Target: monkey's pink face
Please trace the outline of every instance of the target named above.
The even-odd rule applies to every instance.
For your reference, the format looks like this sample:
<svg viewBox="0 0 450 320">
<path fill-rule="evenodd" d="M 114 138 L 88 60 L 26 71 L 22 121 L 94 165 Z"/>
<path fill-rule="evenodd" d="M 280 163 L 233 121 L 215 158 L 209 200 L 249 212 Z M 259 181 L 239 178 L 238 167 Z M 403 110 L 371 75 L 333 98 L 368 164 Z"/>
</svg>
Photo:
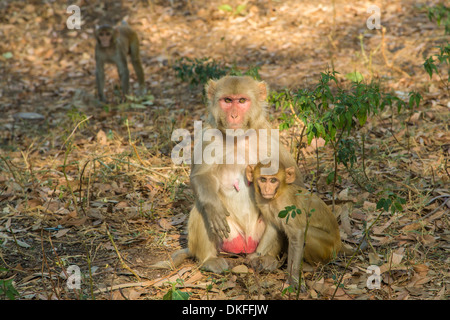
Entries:
<svg viewBox="0 0 450 320">
<path fill-rule="evenodd" d="M 251 100 L 248 96 L 241 94 L 236 95 L 227 95 L 219 99 L 220 108 L 225 112 L 228 128 L 233 129 L 238 129 L 243 127 L 244 122 L 246 113 L 250 110 L 251 106 Z"/>
<path fill-rule="evenodd" d="M 98 37 L 100 41 L 102 47 L 109 47 L 111 44 L 112 35 L 111 32 L 103 31 L 101 31 L 98 35 Z"/>
</svg>

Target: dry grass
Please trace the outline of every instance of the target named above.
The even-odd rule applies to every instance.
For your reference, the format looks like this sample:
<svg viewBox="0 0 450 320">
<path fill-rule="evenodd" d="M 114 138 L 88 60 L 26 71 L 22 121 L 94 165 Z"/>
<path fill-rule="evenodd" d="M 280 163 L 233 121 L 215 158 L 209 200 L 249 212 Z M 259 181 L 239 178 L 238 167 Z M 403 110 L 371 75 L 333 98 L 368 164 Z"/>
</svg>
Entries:
<svg viewBox="0 0 450 320">
<path fill-rule="evenodd" d="M 437 50 L 433 47 L 444 40 L 443 30 L 428 20 L 423 2 L 380 1 L 382 24 L 386 29 L 383 45 L 381 32 L 366 30 L 368 1 L 336 1 L 335 11 L 329 2 L 277 1 L 248 1 L 246 15 L 234 16 L 218 10 L 221 1 L 180 1 L 172 7 L 160 1 L 115 3 L 109 7 L 109 17 L 115 22 L 126 16 L 139 34 L 147 84 L 154 97 L 153 104 L 145 109 L 134 109 L 126 105 L 114 105 L 107 111 L 94 104 L 94 69 L 92 28 L 102 10 L 96 1 L 81 5 L 84 24 L 80 32 L 65 30 L 65 7 L 61 4 L 32 5 L 9 1 L 2 7 L 0 33 L 5 38 L 0 51 L 13 53 L 13 59 L 0 58 L 1 86 L 0 155 L 0 282 L 11 279 L 21 299 L 161 299 L 169 289 L 168 282 L 184 279 L 180 290 L 191 293 L 191 299 L 295 299 L 295 294 L 282 294 L 286 277 L 282 269 L 270 274 L 261 274 L 252 269 L 220 275 L 199 271 L 195 262 L 188 260 L 176 271 L 151 270 L 148 265 L 164 258 L 186 244 L 185 224 L 194 199 L 189 186 L 189 166 L 174 166 L 170 159 L 172 130 L 177 127 L 192 130 L 194 120 L 203 120 L 205 109 L 202 103 L 201 88 L 192 88 L 178 80 L 170 66 L 179 56 L 210 57 L 241 68 L 260 64 L 260 73 L 273 89 L 309 87 L 317 81 L 318 75 L 331 65 L 342 75 L 357 70 L 367 79 L 381 79 L 384 91 L 394 90 L 401 94 L 415 89 L 425 97 L 415 117 L 407 121 L 407 114 L 391 119 L 385 114 L 370 120 L 367 127 L 366 166 L 370 183 L 376 190 L 393 189 L 408 200 L 404 212 L 393 216 L 385 213 L 375 227 L 371 242 L 373 249 L 354 260 L 344 275 L 343 287 L 338 289 L 335 299 L 449 299 L 449 177 L 449 97 L 438 78 L 429 79 L 422 67 L 423 60 Z M 373 207 L 378 199 L 376 194 L 363 191 L 343 169 L 338 200 L 355 200 L 354 210 L 339 215 L 344 240 L 352 245 L 377 214 Z M 301 299 L 329 299 L 335 290 L 336 280 L 344 273 L 345 260 L 338 260 L 328 265 L 305 273 L 307 291 L 301 295 Z M 298 144 L 302 146 L 299 164 L 308 184 L 316 167 L 315 149 L 297 142 L 299 131 L 283 132 L 283 140 L 295 155 Z M 322 183 L 332 165 L 332 151 L 327 146 L 320 149 L 319 189 L 324 200 L 329 199 L 330 186 Z M 380 265 L 384 272 L 381 289 L 368 290 L 366 268 L 373 264 Z M 70 265 L 78 265 L 83 275 L 81 290 L 68 290 L 65 272 Z M 13 114 L 20 112 L 40 112 L 46 119 L 41 123 L 13 122 Z M 115 69 L 109 68 L 108 98 L 113 98 L 113 85 L 118 83 Z M 232 268 L 244 264 L 244 257 L 228 256 Z M 271 108 L 271 119 L 275 126 L 279 112 Z M 411 147 L 406 149 L 408 131 Z M 355 177 L 364 183 L 360 171 Z M 235 7 L 239 2 L 229 1 Z"/>
</svg>

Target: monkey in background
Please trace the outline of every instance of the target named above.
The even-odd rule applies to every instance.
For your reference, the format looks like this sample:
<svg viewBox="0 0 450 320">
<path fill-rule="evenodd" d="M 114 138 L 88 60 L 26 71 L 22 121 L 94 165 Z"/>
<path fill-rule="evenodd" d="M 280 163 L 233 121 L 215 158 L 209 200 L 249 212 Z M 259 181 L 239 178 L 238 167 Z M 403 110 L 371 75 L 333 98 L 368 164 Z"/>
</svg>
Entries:
<svg viewBox="0 0 450 320">
<path fill-rule="evenodd" d="M 253 182 L 255 194 L 255 201 L 262 214 L 264 222 L 287 234 L 288 242 L 288 261 L 289 283 L 298 287 L 298 277 L 300 269 L 300 263 L 303 258 L 311 264 L 324 263 L 328 262 L 340 252 L 349 254 L 351 250 L 344 247 L 341 242 L 338 224 L 335 217 L 327 205 L 318 197 L 305 189 L 293 184 L 296 178 L 294 167 L 285 167 L 280 163 L 278 174 L 272 175 L 261 175 L 261 167 L 268 167 L 259 163 L 255 166 L 248 165 L 246 169 L 246 177 L 249 182 Z M 279 212 L 292 205 L 301 210 L 301 214 L 287 220 L 278 216 Z M 270 244 L 273 240 L 271 236 L 267 238 L 263 235 L 260 244 L 262 248 L 270 248 Z M 257 251 L 253 255 L 263 255 L 266 253 Z M 308 220 L 308 227 L 305 240 L 305 231 Z"/>
<path fill-rule="evenodd" d="M 144 81 L 144 73 L 140 57 L 138 36 L 136 32 L 128 26 L 124 21 L 121 26 L 115 27 L 108 25 L 97 26 L 95 30 L 96 45 L 95 48 L 96 72 L 96 82 L 99 99 L 104 103 L 106 99 L 104 92 L 105 77 L 104 70 L 104 64 L 107 63 L 115 64 L 117 68 L 121 84 L 122 94 L 125 95 L 129 93 L 129 72 L 127 62 L 127 55 L 129 54 L 131 58 L 131 62 L 135 71 L 139 85 L 139 95 L 145 94 Z"/>
</svg>

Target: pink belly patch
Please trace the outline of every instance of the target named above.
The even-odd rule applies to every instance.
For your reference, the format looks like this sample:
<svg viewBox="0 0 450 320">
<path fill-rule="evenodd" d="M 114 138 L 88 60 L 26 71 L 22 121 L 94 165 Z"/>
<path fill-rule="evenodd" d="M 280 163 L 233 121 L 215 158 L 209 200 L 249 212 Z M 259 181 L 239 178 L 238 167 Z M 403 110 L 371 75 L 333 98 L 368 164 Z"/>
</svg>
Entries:
<svg viewBox="0 0 450 320">
<path fill-rule="evenodd" d="M 241 253 L 246 253 L 246 254 L 255 252 L 256 249 L 258 245 L 258 242 L 252 239 L 252 237 L 248 237 L 246 241 L 242 235 L 238 235 L 238 236 L 231 240 L 225 239 L 222 245 L 222 250 L 226 252 L 238 254 Z"/>
</svg>

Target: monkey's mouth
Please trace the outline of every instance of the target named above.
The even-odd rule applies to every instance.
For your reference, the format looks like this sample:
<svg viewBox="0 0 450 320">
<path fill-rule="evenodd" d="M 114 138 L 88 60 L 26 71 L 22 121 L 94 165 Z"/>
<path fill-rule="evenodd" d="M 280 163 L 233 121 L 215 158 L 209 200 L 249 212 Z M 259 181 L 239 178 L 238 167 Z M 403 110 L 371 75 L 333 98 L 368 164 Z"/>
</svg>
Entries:
<svg viewBox="0 0 450 320">
<path fill-rule="evenodd" d="M 275 194 L 273 193 L 269 193 L 271 194 L 261 194 L 264 199 L 269 199 L 269 200 L 274 198 L 275 196 Z"/>
<path fill-rule="evenodd" d="M 242 122 L 229 122 L 228 125 L 229 129 L 241 129 L 243 127 Z"/>
</svg>

